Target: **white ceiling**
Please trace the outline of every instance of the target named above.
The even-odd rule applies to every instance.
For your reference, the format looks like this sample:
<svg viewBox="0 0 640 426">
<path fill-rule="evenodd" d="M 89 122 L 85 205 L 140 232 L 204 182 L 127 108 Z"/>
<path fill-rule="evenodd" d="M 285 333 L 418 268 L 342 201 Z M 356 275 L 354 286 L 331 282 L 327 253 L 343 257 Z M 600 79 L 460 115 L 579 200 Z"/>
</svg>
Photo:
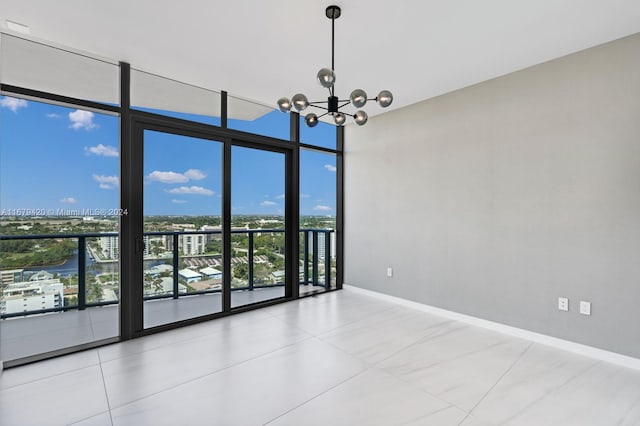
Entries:
<svg viewBox="0 0 640 426">
<path fill-rule="evenodd" d="M 336 93 L 345 99 L 354 88 L 363 88 L 373 97 L 382 89 L 392 90 L 395 99 L 391 109 L 404 106 L 640 31 L 640 0 L 398 0 L 394 2 L 378 0 L 238 0 L 234 1 L 188 0 L 96 0 L 0 0 L 0 26 L 5 29 L 8 20 L 29 26 L 31 36 L 129 63 L 136 68 L 215 90 L 221 90 L 273 106 L 279 97 L 303 92 L 312 100 L 324 100 L 327 92 L 314 81 L 317 69 L 330 65 L 330 21 L 324 15 L 325 7 L 333 3 L 342 7 L 342 15 L 336 22 Z M 383 112 L 379 106 L 365 107 L 370 116 Z"/>
</svg>

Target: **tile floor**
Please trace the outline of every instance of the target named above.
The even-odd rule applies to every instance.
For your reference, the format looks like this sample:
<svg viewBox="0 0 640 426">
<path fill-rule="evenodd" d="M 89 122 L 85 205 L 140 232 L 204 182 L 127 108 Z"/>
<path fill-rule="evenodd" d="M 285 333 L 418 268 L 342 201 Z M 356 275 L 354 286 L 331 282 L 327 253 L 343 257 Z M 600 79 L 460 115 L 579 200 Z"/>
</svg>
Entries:
<svg viewBox="0 0 640 426">
<path fill-rule="evenodd" d="M 81 311 L 76 310 L 24 317 L 19 317 L 0 321 L 2 332 L 0 336 L 0 358 L 7 361 L 118 336 L 119 332 L 119 313 L 117 304 L 100 307 L 91 307 Z M 177 299 L 161 299 L 144 301 L 144 325 L 148 328 L 199 316 L 222 312 L 222 301 L 220 292 L 181 297 Z M 259 288 L 252 291 L 233 291 L 231 301 L 233 307 L 284 297 L 284 287 L 275 287 L 271 288 Z M 325 291 L 323 287 L 307 285 L 300 285 L 300 294 Z"/>
<path fill-rule="evenodd" d="M 280 425 L 459 425 L 466 426 L 501 425 L 640 425 L 640 371 L 631 370 L 434 316 L 346 290 L 275 306 L 17 368 L 6 370 L 0 377 L 0 424 L 14 426 L 29 425 L 97 425 Z"/>
</svg>

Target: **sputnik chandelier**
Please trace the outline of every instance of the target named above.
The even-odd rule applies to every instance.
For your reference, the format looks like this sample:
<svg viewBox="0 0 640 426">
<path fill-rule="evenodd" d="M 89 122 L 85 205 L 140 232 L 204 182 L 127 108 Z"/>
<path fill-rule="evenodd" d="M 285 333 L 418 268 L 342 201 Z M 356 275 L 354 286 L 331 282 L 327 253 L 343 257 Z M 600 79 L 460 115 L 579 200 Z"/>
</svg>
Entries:
<svg viewBox="0 0 640 426">
<path fill-rule="evenodd" d="M 354 118 L 355 123 L 361 126 L 367 122 L 368 116 L 365 111 L 359 110 L 352 114 L 340 111 L 340 109 L 350 104 L 357 108 L 362 108 L 370 100 L 377 101 L 382 108 L 387 107 L 392 104 L 393 98 L 392 93 L 387 90 L 381 91 L 376 98 L 368 98 L 366 92 L 360 88 L 352 91 L 348 99 L 340 99 L 335 94 L 335 85 L 336 77 L 334 63 L 335 32 L 334 30 L 335 20 L 339 18 L 341 14 L 341 8 L 335 5 L 331 5 L 326 8 L 326 14 L 327 18 L 331 19 L 332 31 L 332 51 L 331 68 L 323 68 L 318 71 L 317 78 L 321 86 L 329 90 L 329 98 L 325 101 L 309 102 L 306 96 L 300 93 L 294 95 L 290 100 L 285 97 L 280 98 L 277 102 L 280 111 L 287 112 L 291 110 L 292 105 L 299 113 L 309 107 L 316 108 L 327 111 L 318 116 L 314 113 L 306 113 L 305 120 L 308 127 L 315 127 L 321 117 L 328 115 L 332 116 L 336 125 L 340 126 L 344 124 L 346 120 L 346 116 L 350 116 Z"/>
</svg>

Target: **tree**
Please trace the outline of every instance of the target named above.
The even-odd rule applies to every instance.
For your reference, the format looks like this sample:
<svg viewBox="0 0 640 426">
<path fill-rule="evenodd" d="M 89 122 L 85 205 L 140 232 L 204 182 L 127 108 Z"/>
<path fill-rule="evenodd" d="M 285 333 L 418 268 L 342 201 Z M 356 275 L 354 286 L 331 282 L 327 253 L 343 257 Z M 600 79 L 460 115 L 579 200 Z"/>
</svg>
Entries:
<svg viewBox="0 0 640 426">
<path fill-rule="evenodd" d="M 208 253 L 220 254 L 222 251 L 222 241 L 219 239 L 213 239 L 207 243 L 205 247 L 205 251 Z"/>
<path fill-rule="evenodd" d="M 244 280 L 248 279 L 248 273 L 249 273 L 248 269 L 248 264 L 244 263 L 242 263 L 234 266 L 233 273 L 235 278 L 241 279 Z"/>
<path fill-rule="evenodd" d="M 103 291 L 102 287 L 99 283 L 94 281 L 95 282 L 90 283 L 87 289 L 87 302 L 98 302 L 102 299 L 103 295 Z"/>
</svg>

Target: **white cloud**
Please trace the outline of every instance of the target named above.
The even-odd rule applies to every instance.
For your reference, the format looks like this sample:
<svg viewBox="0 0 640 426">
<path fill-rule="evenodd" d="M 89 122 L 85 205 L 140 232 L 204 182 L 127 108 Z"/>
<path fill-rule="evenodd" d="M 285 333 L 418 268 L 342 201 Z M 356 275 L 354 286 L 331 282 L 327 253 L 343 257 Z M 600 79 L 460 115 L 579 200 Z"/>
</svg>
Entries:
<svg viewBox="0 0 640 426">
<path fill-rule="evenodd" d="M 191 186 L 189 187 L 183 186 L 178 188 L 174 188 L 166 192 L 173 194 L 188 194 L 203 195 L 210 196 L 215 194 L 215 192 L 211 190 L 198 186 Z"/>
<path fill-rule="evenodd" d="M 313 207 L 313 210 L 318 211 L 331 211 L 332 209 L 331 207 L 324 205 L 317 205 Z"/>
<path fill-rule="evenodd" d="M 188 202 L 185 200 L 176 199 L 172 199 L 171 202 L 177 204 L 184 204 Z"/>
<path fill-rule="evenodd" d="M 170 171 L 154 171 L 150 173 L 146 178 L 150 181 L 156 181 L 169 184 L 180 183 L 185 183 L 191 180 L 200 180 L 204 179 L 207 175 L 200 170 L 196 169 L 190 169 L 185 172 L 181 173 Z"/>
<path fill-rule="evenodd" d="M 266 200 L 260 203 L 261 206 L 273 206 L 277 204 L 277 203 L 274 202 L 269 200 Z"/>
<path fill-rule="evenodd" d="M 0 98 L 0 107 L 8 108 L 15 113 L 20 108 L 24 108 L 28 105 L 26 100 L 9 97 L 4 97 Z"/>
<path fill-rule="evenodd" d="M 76 110 L 68 114 L 71 123 L 70 127 L 76 130 L 82 129 L 86 130 L 90 130 L 98 127 L 98 125 L 93 122 L 94 114 L 93 112 L 81 110 Z"/>
<path fill-rule="evenodd" d="M 118 176 L 112 176 L 98 175 L 94 174 L 92 176 L 95 181 L 99 183 L 99 187 L 102 189 L 116 189 L 119 185 L 119 180 Z"/>
<path fill-rule="evenodd" d="M 98 144 L 97 146 L 87 147 L 83 148 L 88 155 L 91 154 L 108 157 L 119 157 L 118 148 L 111 146 L 106 146 L 102 144 Z"/>
<path fill-rule="evenodd" d="M 73 204 L 77 203 L 77 201 L 75 198 L 71 197 L 67 197 L 60 199 L 60 203 Z"/>
<path fill-rule="evenodd" d="M 285 194 L 281 194 L 277 196 L 276 195 L 276 199 L 285 199 Z"/>
<path fill-rule="evenodd" d="M 184 174 L 178 173 L 171 171 L 154 171 L 149 174 L 147 178 L 151 181 L 158 181 L 163 183 L 167 183 L 171 184 L 176 183 L 184 183 L 190 180 Z"/>
<path fill-rule="evenodd" d="M 191 180 L 201 180 L 205 178 L 207 176 L 201 170 L 195 169 L 188 169 L 184 174 L 185 177 Z"/>
<path fill-rule="evenodd" d="M 334 166 L 329 164 L 325 164 L 324 167 L 327 170 L 331 172 L 336 172 L 337 169 L 336 166 Z"/>
<path fill-rule="evenodd" d="M 47 113 L 46 116 L 48 118 L 57 119 L 62 117 L 58 114 L 54 113 Z"/>
<path fill-rule="evenodd" d="M 300 196 L 300 198 L 310 198 L 310 195 L 308 194 L 301 193 Z"/>
</svg>

